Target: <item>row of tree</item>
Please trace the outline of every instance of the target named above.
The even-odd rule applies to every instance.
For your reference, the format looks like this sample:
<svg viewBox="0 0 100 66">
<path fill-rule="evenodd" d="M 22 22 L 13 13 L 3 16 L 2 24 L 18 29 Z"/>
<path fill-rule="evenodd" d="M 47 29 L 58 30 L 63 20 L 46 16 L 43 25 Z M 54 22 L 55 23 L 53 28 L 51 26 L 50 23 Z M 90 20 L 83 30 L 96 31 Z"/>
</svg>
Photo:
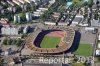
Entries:
<svg viewBox="0 0 100 66">
<path fill-rule="evenodd" d="M 20 39 L 11 39 L 5 38 L 3 42 L 4 45 L 17 45 L 15 46 L 19 47 L 23 41 Z"/>
</svg>

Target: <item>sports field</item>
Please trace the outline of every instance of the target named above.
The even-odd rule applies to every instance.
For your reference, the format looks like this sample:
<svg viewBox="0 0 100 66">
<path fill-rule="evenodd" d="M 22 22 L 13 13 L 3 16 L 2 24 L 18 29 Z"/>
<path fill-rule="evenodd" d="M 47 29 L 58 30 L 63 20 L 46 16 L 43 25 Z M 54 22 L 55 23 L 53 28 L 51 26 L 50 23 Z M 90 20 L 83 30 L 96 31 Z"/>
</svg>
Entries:
<svg viewBox="0 0 100 66">
<path fill-rule="evenodd" d="M 79 47 L 78 48 L 74 53 L 77 55 L 87 56 L 91 56 L 92 54 L 93 48 L 91 44 L 79 44 Z"/>
<path fill-rule="evenodd" d="M 42 41 L 40 45 L 41 48 L 56 48 L 56 47 L 60 42 L 61 38 L 59 37 L 55 37 L 45 36 Z"/>
</svg>

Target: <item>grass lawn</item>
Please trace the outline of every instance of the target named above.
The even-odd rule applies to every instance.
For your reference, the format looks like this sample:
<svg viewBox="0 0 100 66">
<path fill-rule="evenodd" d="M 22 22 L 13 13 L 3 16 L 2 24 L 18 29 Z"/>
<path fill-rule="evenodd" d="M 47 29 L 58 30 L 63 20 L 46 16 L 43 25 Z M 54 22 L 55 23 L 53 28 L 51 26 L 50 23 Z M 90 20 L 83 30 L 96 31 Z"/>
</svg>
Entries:
<svg viewBox="0 0 100 66">
<path fill-rule="evenodd" d="M 82 63 L 72 63 L 72 66 L 86 66 Z"/>
<path fill-rule="evenodd" d="M 55 48 L 59 43 L 61 39 L 60 37 L 55 37 L 45 36 L 42 41 L 40 45 L 41 48 Z"/>
<path fill-rule="evenodd" d="M 78 49 L 73 53 L 77 55 L 87 56 L 91 56 L 93 51 L 92 45 L 90 44 L 79 44 L 79 45 Z"/>
</svg>

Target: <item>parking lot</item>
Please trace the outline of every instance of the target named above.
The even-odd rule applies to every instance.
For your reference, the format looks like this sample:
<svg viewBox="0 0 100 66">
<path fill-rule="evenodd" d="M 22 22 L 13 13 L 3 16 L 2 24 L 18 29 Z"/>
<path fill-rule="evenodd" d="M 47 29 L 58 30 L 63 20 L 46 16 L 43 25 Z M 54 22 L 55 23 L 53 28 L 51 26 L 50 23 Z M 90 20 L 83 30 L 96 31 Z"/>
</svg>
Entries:
<svg viewBox="0 0 100 66">
<path fill-rule="evenodd" d="M 85 31 L 83 30 L 85 29 L 81 29 L 81 39 L 80 43 L 84 43 L 93 44 L 95 43 L 96 35 L 97 34 L 92 34 L 91 32 Z"/>
<path fill-rule="evenodd" d="M 81 34 L 80 43 L 85 44 L 94 44 L 95 43 L 96 35 L 97 34 L 94 34 L 90 31 L 86 31 L 84 27 L 79 27 L 81 28 L 75 27 L 74 28 L 75 30 L 79 30 L 80 34 Z"/>
</svg>

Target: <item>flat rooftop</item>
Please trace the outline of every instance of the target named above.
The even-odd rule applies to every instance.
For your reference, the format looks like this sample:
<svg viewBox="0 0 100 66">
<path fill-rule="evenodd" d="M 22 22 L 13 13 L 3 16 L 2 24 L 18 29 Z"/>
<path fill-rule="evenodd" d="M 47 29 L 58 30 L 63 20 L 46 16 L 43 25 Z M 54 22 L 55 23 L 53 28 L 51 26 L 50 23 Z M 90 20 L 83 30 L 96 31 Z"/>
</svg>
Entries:
<svg viewBox="0 0 100 66">
<path fill-rule="evenodd" d="M 71 22 L 79 22 L 83 19 L 80 17 L 75 17 L 73 21 Z"/>
</svg>

